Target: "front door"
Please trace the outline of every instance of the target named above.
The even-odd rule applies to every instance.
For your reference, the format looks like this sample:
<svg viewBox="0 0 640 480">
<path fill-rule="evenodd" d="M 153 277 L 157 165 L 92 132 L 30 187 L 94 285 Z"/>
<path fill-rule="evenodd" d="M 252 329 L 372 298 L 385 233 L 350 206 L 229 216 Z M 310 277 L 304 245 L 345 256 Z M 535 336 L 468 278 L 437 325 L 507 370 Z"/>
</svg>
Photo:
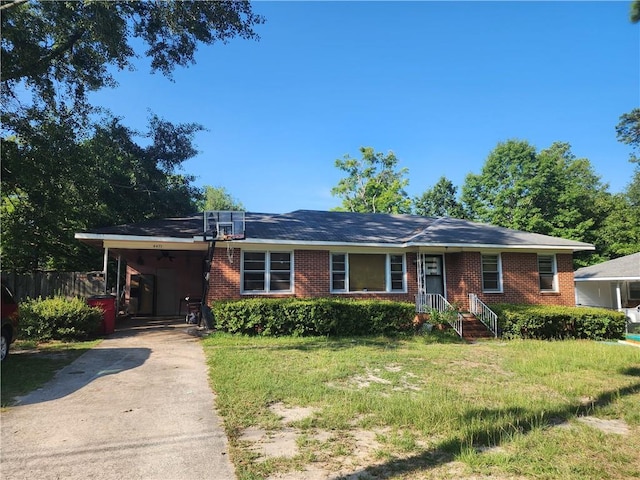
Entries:
<svg viewBox="0 0 640 480">
<path fill-rule="evenodd" d="M 443 257 L 440 255 L 418 254 L 417 269 L 418 267 L 418 292 L 424 294 L 439 294 L 445 297 L 444 287 L 443 264 Z"/>
</svg>

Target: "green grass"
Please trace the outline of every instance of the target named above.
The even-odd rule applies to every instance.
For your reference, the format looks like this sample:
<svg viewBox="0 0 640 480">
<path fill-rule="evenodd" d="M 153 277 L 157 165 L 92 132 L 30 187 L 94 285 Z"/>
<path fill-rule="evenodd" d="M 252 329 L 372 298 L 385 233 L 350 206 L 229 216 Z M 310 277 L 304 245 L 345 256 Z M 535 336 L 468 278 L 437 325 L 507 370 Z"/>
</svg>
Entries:
<svg viewBox="0 0 640 480">
<path fill-rule="evenodd" d="M 476 345 L 433 342 L 432 336 L 399 339 L 377 338 L 330 339 L 306 338 L 255 338 L 215 335 L 204 341 L 213 386 L 229 438 L 232 456 L 240 479 L 256 479 L 320 464 L 336 468 L 350 464 L 348 458 L 363 453 L 357 437 L 371 431 L 377 442 L 362 466 L 371 478 L 460 478 L 487 475 L 503 478 L 623 479 L 640 477 L 640 348 L 588 341 L 543 342 L 539 341 L 484 342 Z M 276 433 L 283 425 L 268 407 L 279 402 L 292 407 L 314 407 L 314 415 L 289 425 L 299 431 L 298 455 L 293 458 L 271 458 L 262 462 L 241 438 L 243 430 L 252 426 Z M 627 422 L 630 435 L 604 433 L 575 420 L 584 415 Z M 329 440 L 313 440 L 319 430 L 329 436 Z"/>
<path fill-rule="evenodd" d="M 52 378 L 56 372 L 99 343 L 100 339 L 92 341 L 71 343 L 61 342 L 50 342 L 41 344 L 27 341 L 17 341 L 11 347 L 10 355 L 1 363 L 1 381 L 0 404 L 3 408 L 12 404 L 14 397 L 23 395 L 38 388 Z"/>
</svg>

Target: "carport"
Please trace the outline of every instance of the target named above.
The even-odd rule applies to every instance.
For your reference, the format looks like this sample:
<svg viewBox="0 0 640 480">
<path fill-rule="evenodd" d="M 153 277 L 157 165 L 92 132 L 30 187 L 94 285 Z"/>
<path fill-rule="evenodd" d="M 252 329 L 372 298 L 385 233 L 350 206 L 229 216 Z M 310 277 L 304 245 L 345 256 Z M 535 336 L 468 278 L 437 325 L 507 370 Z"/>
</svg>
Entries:
<svg viewBox="0 0 640 480">
<path fill-rule="evenodd" d="M 186 310 L 185 297 L 202 297 L 207 270 L 207 256 L 210 243 L 203 236 L 203 216 L 200 214 L 185 218 L 157 220 L 135 225 L 125 225 L 103 228 L 75 234 L 75 238 L 104 251 L 103 269 L 105 286 L 105 294 L 108 284 L 107 265 L 110 258 L 117 260 L 116 296 L 119 310 L 124 310 L 129 314 L 139 316 L 173 316 L 184 314 Z M 123 267 L 125 268 L 124 285 L 120 282 Z"/>
</svg>

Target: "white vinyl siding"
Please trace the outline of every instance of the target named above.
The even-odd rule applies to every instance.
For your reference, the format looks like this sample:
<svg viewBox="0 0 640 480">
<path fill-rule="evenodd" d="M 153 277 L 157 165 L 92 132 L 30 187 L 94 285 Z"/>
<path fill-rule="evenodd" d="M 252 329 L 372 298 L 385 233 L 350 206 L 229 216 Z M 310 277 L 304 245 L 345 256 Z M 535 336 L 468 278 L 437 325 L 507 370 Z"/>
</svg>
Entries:
<svg viewBox="0 0 640 480">
<path fill-rule="evenodd" d="M 334 253 L 331 257 L 331 292 L 406 292 L 406 262 L 404 254 Z"/>
</svg>

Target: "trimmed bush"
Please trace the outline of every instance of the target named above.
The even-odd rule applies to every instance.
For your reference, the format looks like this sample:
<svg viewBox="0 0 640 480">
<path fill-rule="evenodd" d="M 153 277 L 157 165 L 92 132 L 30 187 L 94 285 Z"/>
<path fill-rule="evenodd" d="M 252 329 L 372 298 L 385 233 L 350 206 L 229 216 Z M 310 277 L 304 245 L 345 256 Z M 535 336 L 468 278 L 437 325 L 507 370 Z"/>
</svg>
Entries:
<svg viewBox="0 0 640 480">
<path fill-rule="evenodd" d="M 215 302 L 212 307 L 216 320 L 216 328 L 223 331 L 251 335 L 276 336 L 301 336 L 330 335 L 334 336 L 383 334 L 390 335 L 413 330 L 412 320 L 415 314 L 415 304 L 401 302 L 362 300 L 309 299 L 254 299 L 235 301 Z"/>
<path fill-rule="evenodd" d="M 78 298 L 70 299 L 60 296 L 52 298 L 42 299 L 30 299 L 20 303 L 20 338 L 40 341 L 57 340 L 84 340 L 94 336 L 102 321 L 102 309 L 87 305 L 83 299 Z"/>
<path fill-rule="evenodd" d="M 502 336 L 506 338 L 557 339 L 590 339 L 595 340 L 624 338 L 626 318 L 624 314 L 616 311 L 598 308 L 530 305 L 521 305 L 499 304 L 490 307 L 498 316 Z"/>
</svg>

